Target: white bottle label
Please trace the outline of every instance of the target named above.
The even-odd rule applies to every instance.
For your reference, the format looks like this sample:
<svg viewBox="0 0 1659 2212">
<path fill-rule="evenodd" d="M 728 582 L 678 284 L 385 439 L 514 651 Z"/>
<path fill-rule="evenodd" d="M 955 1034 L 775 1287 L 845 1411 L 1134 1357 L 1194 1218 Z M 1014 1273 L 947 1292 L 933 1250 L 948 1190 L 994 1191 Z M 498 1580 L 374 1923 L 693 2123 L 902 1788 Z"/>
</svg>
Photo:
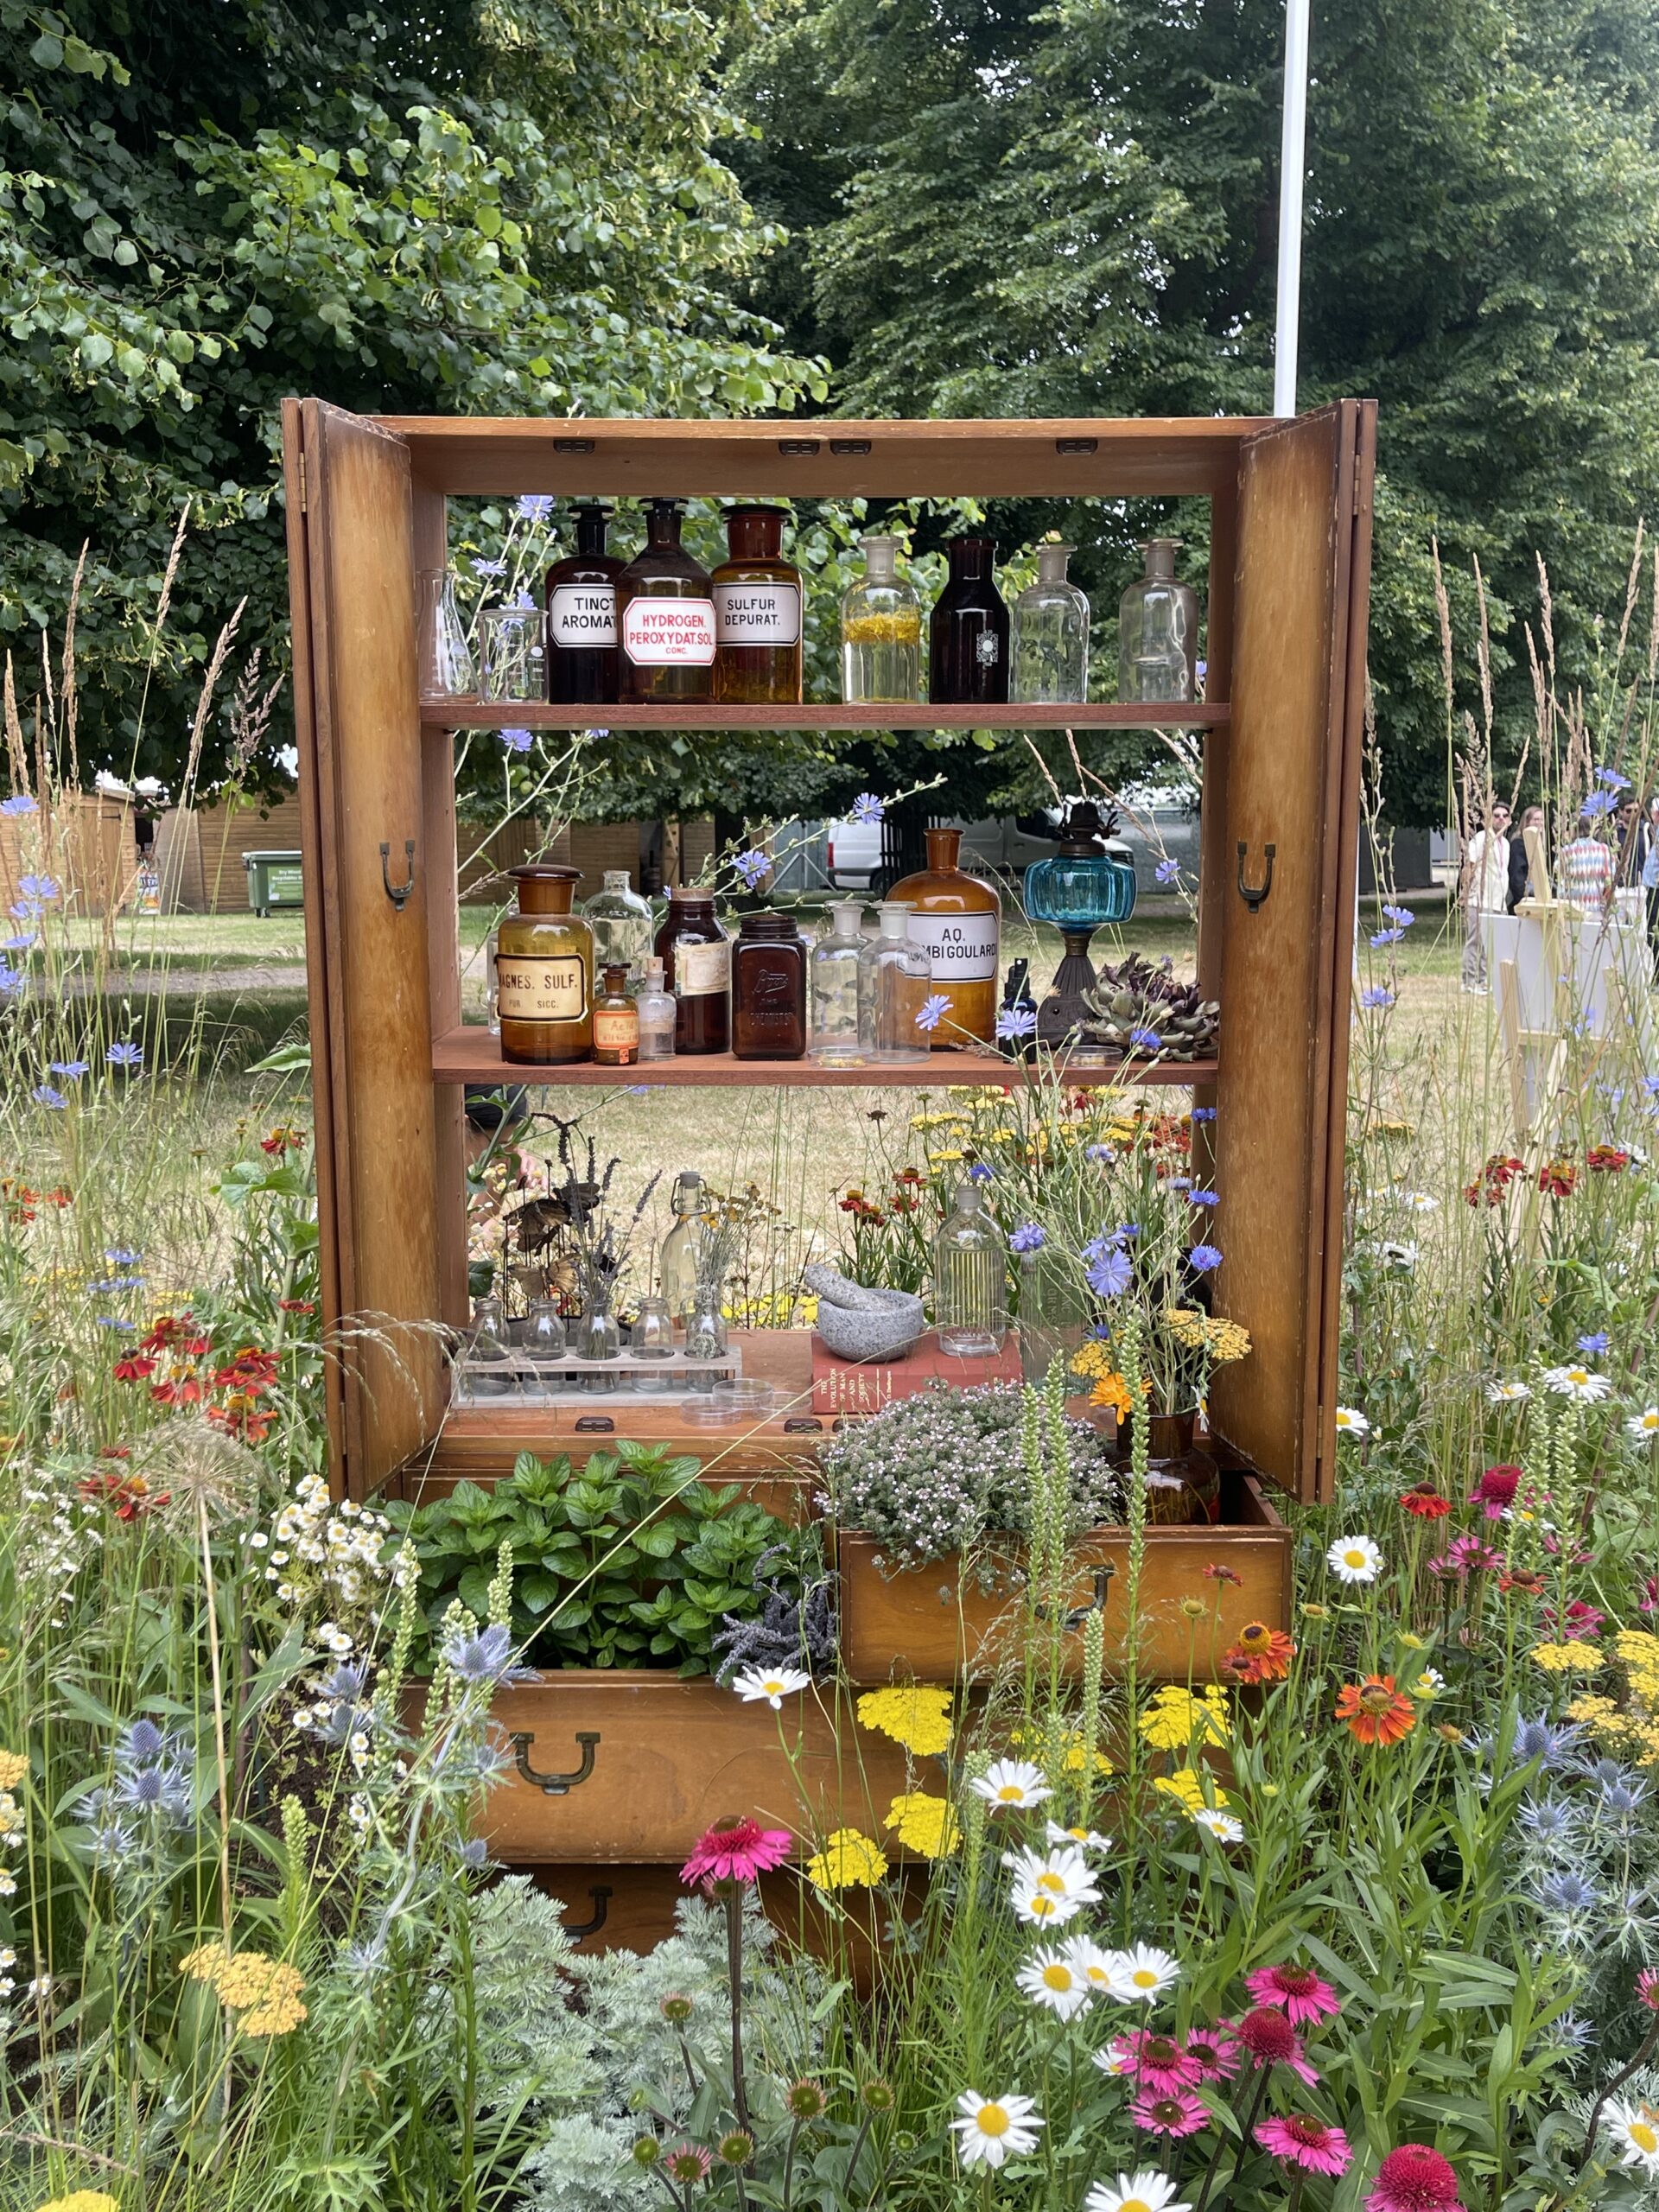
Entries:
<svg viewBox="0 0 1659 2212">
<path fill-rule="evenodd" d="M 617 642 L 615 588 L 608 584 L 567 584 L 556 587 L 548 604 L 548 632 L 550 641 L 558 647 L 613 647 Z"/>
<path fill-rule="evenodd" d="M 725 993 L 729 986 L 730 941 L 702 943 L 679 941 L 674 946 L 674 988 L 680 998 Z"/>
<path fill-rule="evenodd" d="M 998 972 L 1000 918 L 995 914 L 917 914 L 910 916 L 907 931 L 909 941 L 928 953 L 932 981 L 949 984 L 995 980 Z"/>
<path fill-rule="evenodd" d="M 525 1021 L 578 1022 L 585 1019 L 588 1010 L 586 965 L 578 955 L 499 954 L 496 963 L 499 1013 L 504 1019 Z"/>
<path fill-rule="evenodd" d="M 715 586 L 719 641 L 722 645 L 791 647 L 799 642 L 801 632 L 801 604 L 798 587 L 788 582 L 735 582 Z"/>
<path fill-rule="evenodd" d="M 624 614 L 622 644 L 628 660 L 637 666 L 711 665 L 715 657 L 716 641 L 715 610 L 709 599 L 636 597 L 628 605 Z"/>
</svg>

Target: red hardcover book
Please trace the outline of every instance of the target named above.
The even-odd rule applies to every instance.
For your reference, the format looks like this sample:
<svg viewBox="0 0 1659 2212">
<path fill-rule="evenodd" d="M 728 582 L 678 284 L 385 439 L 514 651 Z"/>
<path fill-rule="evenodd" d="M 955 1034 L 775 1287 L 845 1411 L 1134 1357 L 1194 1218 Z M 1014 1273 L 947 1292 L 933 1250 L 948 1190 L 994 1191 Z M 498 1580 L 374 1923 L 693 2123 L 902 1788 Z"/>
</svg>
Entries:
<svg viewBox="0 0 1659 2212">
<path fill-rule="evenodd" d="M 1010 1332 L 999 1354 L 979 1358 L 958 1358 L 940 1351 L 935 1332 L 924 1333 L 906 1357 L 897 1361 L 849 1362 L 833 1354 L 815 1331 L 812 1342 L 812 1413 L 823 1416 L 874 1414 L 894 1401 L 915 1394 L 932 1382 L 940 1380 L 964 1388 L 1020 1382 L 1021 1376 L 1017 1337 Z"/>
</svg>

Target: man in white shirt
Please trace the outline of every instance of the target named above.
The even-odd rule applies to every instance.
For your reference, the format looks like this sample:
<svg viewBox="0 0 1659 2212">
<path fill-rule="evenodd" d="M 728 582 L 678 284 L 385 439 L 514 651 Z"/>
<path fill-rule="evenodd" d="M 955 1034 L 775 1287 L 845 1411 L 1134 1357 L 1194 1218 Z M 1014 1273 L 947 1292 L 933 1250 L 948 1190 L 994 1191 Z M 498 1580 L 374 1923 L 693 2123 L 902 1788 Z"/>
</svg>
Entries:
<svg viewBox="0 0 1659 2212">
<path fill-rule="evenodd" d="M 1509 891 L 1510 808 L 1501 800 L 1491 802 L 1486 825 L 1476 830 L 1468 841 L 1459 886 L 1464 908 L 1465 935 L 1461 966 L 1462 988 L 1466 992 L 1484 993 L 1488 989 L 1484 931 L 1484 917 L 1506 912 Z"/>
</svg>

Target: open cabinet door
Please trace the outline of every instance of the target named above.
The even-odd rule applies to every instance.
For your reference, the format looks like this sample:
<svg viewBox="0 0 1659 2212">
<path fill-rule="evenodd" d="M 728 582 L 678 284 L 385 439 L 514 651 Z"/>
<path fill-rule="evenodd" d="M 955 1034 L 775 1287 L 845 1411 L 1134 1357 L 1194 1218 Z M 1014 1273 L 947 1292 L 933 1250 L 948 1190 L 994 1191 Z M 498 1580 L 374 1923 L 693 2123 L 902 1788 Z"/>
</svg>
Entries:
<svg viewBox="0 0 1659 2212">
<path fill-rule="evenodd" d="M 1375 411 L 1370 404 L 1346 402 L 1247 436 L 1241 448 L 1230 723 L 1228 736 L 1221 976 L 1222 1032 L 1215 1144 L 1218 1211 L 1215 1309 L 1250 1331 L 1252 1355 L 1217 1375 L 1209 1410 L 1216 1436 L 1260 1472 L 1304 1498 L 1328 1497 L 1333 1488 L 1350 989 L 1355 922 Z"/>
<path fill-rule="evenodd" d="M 438 1313 L 434 1135 L 415 618 L 410 455 L 403 441 L 344 411 L 310 400 L 284 404 L 283 423 L 326 1338 L 331 1351 L 328 1410 L 334 1484 L 359 1498 L 380 1484 L 436 1429 L 441 1405 L 442 1360 L 431 1319 Z M 391 894 L 413 879 L 401 904 Z"/>
</svg>

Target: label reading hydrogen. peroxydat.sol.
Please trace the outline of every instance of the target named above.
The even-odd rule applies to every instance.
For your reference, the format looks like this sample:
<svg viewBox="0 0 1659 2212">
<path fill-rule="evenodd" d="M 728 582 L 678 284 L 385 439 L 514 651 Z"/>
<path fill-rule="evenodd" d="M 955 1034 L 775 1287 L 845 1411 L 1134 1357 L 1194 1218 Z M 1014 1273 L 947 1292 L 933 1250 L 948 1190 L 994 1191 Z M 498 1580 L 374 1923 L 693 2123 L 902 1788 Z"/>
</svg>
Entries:
<svg viewBox="0 0 1659 2212">
<path fill-rule="evenodd" d="M 708 599 L 641 596 L 629 602 L 623 617 L 622 644 L 628 660 L 636 666 L 710 665 L 715 658 L 715 620 L 713 603 Z"/>
</svg>

